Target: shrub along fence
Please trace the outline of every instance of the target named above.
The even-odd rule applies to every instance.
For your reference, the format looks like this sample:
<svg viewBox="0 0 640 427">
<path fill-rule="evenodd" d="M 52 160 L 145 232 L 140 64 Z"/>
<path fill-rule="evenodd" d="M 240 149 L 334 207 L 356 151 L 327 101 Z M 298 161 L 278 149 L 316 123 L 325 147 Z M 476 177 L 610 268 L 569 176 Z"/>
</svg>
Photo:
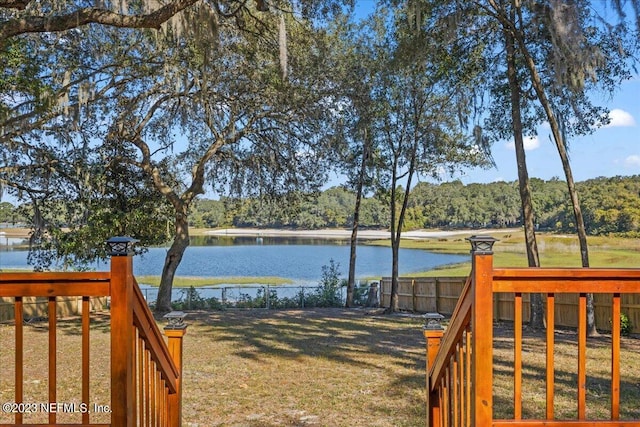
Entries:
<svg viewBox="0 0 640 427">
<path fill-rule="evenodd" d="M 416 278 L 404 277 L 399 279 L 399 309 L 416 312 L 437 312 L 447 316 L 452 314 L 467 277 L 422 277 Z M 578 294 L 558 294 L 555 298 L 555 317 L 557 326 L 568 327 L 578 327 Z M 640 333 L 640 294 L 622 294 L 621 302 L 622 323 L 629 324 L 628 330 L 633 333 Z M 611 330 L 611 294 L 595 294 L 594 299 L 596 326 L 599 330 L 607 331 Z M 514 294 L 495 293 L 494 298 L 494 320 L 514 321 Z M 385 277 L 380 280 L 381 307 L 390 307 L 391 278 Z M 530 311 L 529 294 L 524 294 L 522 298 L 523 302 L 523 318 L 528 320 Z"/>
</svg>

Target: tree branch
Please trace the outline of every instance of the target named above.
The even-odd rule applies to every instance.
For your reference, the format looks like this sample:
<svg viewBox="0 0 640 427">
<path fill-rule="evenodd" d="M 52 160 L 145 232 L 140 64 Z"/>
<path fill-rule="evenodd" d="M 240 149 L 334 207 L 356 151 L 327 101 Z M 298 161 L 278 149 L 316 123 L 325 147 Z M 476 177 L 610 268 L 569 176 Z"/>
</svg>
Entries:
<svg viewBox="0 0 640 427">
<path fill-rule="evenodd" d="M 125 15 L 100 8 L 83 8 L 67 14 L 44 17 L 40 16 L 30 16 L 11 19 L 0 24 L 0 40 L 5 40 L 16 35 L 28 33 L 64 31 L 92 23 L 124 28 L 150 28 L 159 29 L 161 25 L 177 13 L 194 4 L 200 0 L 175 0 L 149 14 Z M 0 7 L 18 9 L 26 7 L 30 0 L 4 0 L 0 3 Z"/>
</svg>

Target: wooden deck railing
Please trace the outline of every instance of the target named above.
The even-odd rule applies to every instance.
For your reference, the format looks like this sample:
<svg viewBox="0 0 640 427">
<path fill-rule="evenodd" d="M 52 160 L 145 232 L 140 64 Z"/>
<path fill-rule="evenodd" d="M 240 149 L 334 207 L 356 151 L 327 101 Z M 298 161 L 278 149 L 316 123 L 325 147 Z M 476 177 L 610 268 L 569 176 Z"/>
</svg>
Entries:
<svg viewBox="0 0 640 427">
<path fill-rule="evenodd" d="M 138 426 L 156 426 L 177 427 L 181 425 L 181 396 L 182 340 L 187 328 L 182 324 L 175 324 L 165 329 L 166 343 L 133 277 L 132 256 L 128 249 L 123 252 L 112 254 L 110 272 L 55 273 L 0 273 L 0 297 L 14 298 L 15 328 L 14 400 L 5 404 L 13 404 L 14 423 L 0 423 L 0 427 L 19 426 L 129 427 Z M 66 408 L 59 406 L 58 354 L 57 297 L 82 296 L 81 333 L 80 345 L 77 350 L 80 360 L 78 407 L 70 405 Z M 43 379 L 47 384 L 47 403 L 25 401 L 24 322 L 22 299 L 33 296 L 49 298 L 48 338 L 41 348 L 43 358 L 47 358 L 48 371 Z M 101 406 L 112 412 L 110 423 L 92 422 L 92 394 L 97 391 L 91 389 L 90 297 L 110 296 L 110 401 Z M 47 423 L 35 424 L 25 418 L 25 412 L 48 412 Z M 79 423 L 58 422 L 58 414 L 72 408 L 78 415 Z"/>
<path fill-rule="evenodd" d="M 493 268 L 492 238 L 472 237 L 472 271 L 445 334 L 437 328 L 426 328 L 428 361 L 427 380 L 427 426 L 488 426 L 503 427 L 513 425 L 540 426 L 640 426 L 640 420 L 620 420 L 620 377 L 621 332 L 619 322 L 613 320 L 611 335 L 610 420 L 586 420 L 587 355 L 586 293 L 612 294 L 612 319 L 620 319 L 621 293 L 640 293 L 640 269 L 606 269 L 584 268 L 575 269 L 515 268 Z M 522 298 L 523 293 L 543 293 L 546 298 L 546 370 L 544 374 L 546 386 L 546 412 L 543 419 L 523 419 L 522 384 L 523 375 Z M 554 413 L 555 385 L 554 351 L 555 347 L 554 296 L 564 293 L 579 293 L 579 324 L 577 332 L 576 394 L 577 420 L 557 420 Z M 513 419 L 494 419 L 493 392 L 493 309 L 494 293 L 515 293 L 514 303 L 513 410 Z"/>
</svg>

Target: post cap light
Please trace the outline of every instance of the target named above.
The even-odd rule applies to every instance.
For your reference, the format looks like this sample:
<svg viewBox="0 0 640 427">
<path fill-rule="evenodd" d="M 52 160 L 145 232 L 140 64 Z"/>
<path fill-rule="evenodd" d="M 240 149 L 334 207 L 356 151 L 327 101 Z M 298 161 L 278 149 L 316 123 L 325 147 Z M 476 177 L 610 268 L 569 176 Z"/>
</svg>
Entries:
<svg viewBox="0 0 640 427">
<path fill-rule="evenodd" d="M 432 313 L 427 313 L 422 317 L 425 319 L 424 330 L 445 330 L 442 326 L 442 321 L 445 317 L 441 314 L 436 312 L 430 312 Z"/>
<path fill-rule="evenodd" d="M 186 328 L 186 323 L 185 325 L 184 320 L 188 313 L 181 311 L 171 311 L 162 317 L 167 320 L 168 324 L 165 327 L 165 329 L 182 329 Z"/>
<path fill-rule="evenodd" d="M 493 254 L 492 248 L 494 243 L 499 240 L 490 236 L 475 236 L 475 235 L 466 239 L 471 243 L 471 253 L 478 254 L 486 254 L 488 255 Z"/>
<path fill-rule="evenodd" d="M 139 240 L 126 236 L 117 236 L 109 239 L 106 243 L 109 250 L 108 255 L 113 256 L 128 256 L 133 254 L 133 248 L 135 244 L 139 242 Z"/>
</svg>

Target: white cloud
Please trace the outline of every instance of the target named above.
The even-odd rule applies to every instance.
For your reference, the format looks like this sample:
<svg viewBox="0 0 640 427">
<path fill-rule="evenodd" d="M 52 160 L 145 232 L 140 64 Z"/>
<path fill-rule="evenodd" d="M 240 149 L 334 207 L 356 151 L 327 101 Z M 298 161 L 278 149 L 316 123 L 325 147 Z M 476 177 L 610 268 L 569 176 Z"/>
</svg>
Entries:
<svg viewBox="0 0 640 427">
<path fill-rule="evenodd" d="M 621 109 L 614 109 L 609 112 L 610 123 L 603 127 L 632 127 L 636 125 L 634 117 L 629 113 Z"/>
<path fill-rule="evenodd" d="M 525 137 L 524 140 L 524 149 L 527 151 L 535 150 L 535 149 L 539 148 L 540 144 L 539 140 L 537 136 L 531 136 L 529 137 Z M 515 150 L 515 143 L 514 141 L 510 141 L 510 142 L 506 144 L 506 147 L 511 150 Z"/>
<path fill-rule="evenodd" d="M 640 155 L 631 155 L 627 157 L 626 157 L 624 161 L 625 166 L 630 167 L 640 167 Z"/>
</svg>

